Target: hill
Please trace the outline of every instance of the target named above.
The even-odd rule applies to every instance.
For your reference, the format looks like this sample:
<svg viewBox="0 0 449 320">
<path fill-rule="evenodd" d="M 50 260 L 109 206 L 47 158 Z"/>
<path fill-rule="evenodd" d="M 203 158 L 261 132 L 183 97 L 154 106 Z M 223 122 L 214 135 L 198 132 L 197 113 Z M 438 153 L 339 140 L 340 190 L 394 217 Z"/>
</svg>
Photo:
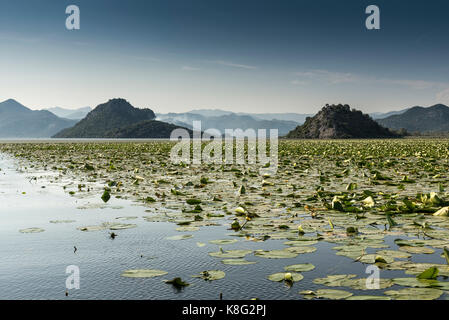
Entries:
<svg viewBox="0 0 449 320">
<path fill-rule="evenodd" d="M 186 128 L 179 126 L 155 120 L 146 120 L 128 126 L 112 130 L 106 133 L 106 136 L 112 138 L 151 138 L 158 139 L 170 138 L 171 132 L 176 129 L 186 129 Z M 192 135 L 192 130 L 187 129 L 191 137 Z"/>
<path fill-rule="evenodd" d="M 351 108 L 347 105 L 340 105 L 327 105 L 313 117 L 308 117 L 303 125 L 299 126 L 287 134 L 285 138 L 300 139 L 338 139 L 361 138 L 392 138 L 399 137 L 399 135 L 390 131 L 389 129 L 383 127 L 374 121 L 370 116 L 359 111 Z"/>
<path fill-rule="evenodd" d="M 403 128 L 410 132 L 449 132 L 449 107 L 442 104 L 438 104 L 427 108 L 419 106 L 414 107 L 401 114 L 392 116 L 382 119 L 376 120 L 377 122 L 386 127 L 396 130 Z"/>
<path fill-rule="evenodd" d="M 108 138 L 113 130 L 120 129 L 147 120 L 153 120 L 155 116 L 154 112 L 150 109 L 141 109 L 133 107 L 131 104 L 124 99 L 112 99 L 107 102 L 99 105 L 73 127 L 65 129 L 53 136 L 56 138 Z"/>
<path fill-rule="evenodd" d="M 0 103 L 0 137 L 7 138 L 48 138 L 65 128 L 73 126 L 77 121 L 61 118 L 46 110 L 32 110 L 12 99 L 10 99 Z"/>
</svg>

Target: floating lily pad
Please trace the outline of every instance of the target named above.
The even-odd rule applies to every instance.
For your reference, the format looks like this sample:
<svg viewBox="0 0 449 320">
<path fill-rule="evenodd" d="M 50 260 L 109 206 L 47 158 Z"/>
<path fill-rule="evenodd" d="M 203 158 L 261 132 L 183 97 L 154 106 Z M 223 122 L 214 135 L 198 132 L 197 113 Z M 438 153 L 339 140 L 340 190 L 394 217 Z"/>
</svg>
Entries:
<svg viewBox="0 0 449 320">
<path fill-rule="evenodd" d="M 253 252 L 252 250 L 225 250 L 227 251 L 210 252 L 209 255 L 214 257 L 221 258 L 243 258 L 247 255 Z"/>
<path fill-rule="evenodd" d="M 209 270 L 201 272 L 199 275 L 192 276 L 195 277 L 199 277 L 204 279 L 205 280 L 210 281 L 217 280 L 221 279 L 225 277 L 225 272 L 224 272 L 220 270 Z"/>
<path fill-rule="evenodd" d="M 45 230 L 41 228 L 38 228 L 35 227 L 31 228 L 23 229 L 19 230 L 19 232 L 24 233 L 37 233 L 44 232 Z"/>
<path fill-rule="evenodd" d="M 220 245 L 231 244 L 236 242 L 239 240 L 233 239 L 223 239 L 221 240 L 210 240 L 209 243 L 214 244 Z"/>
<path fill-rule="evenodd" d="M 243 259 L 225 259 L 221 261 L 223 264 L 230 265 L 246 265 L 258 263 L 254 261 L 250 261 Z"/>
<path fill-rule="evenodd" d="M 184 235 L 178 235 L 167 237 L 164 239 L 171 240 L 182 240 L 189 239 L 193 237 L 193 235 L 189 235 L 188 234 Z"/>
<path fill-rule="evenodd" d="M 401 246 L 399 249 L 399 250 L 414 254 L 431 254 L 435 252 L 436 251 L 430 248 L 424 247 L 406 246 Z"/>
<path fill-rule="evenodd" d="M 121 276 L 125 277 L 138 278 L 149 278 L 161 276 L 167 274 L 167 272 L 161 270 L 149 269 L 137 269 L 133 270 L 127 270 L 122 273 Z"/>
<path fill-rule="evenodd" d="M 268 251 L 259 250 L 255 251 L 255 256 L 261 257 L 264 258 L 273 259 L 292 258 L 296 257 L 299 254 L 292 252 L 290 252 L 286 250 L 274 250 Z"/>
<path fill-rule="evenodd" d="M 391 300 L 391 297 L 382 296 L 364 295 L 361 295 L 357 296 L 352 296 L 345 299 L 347 300 Z"/>
<path fill-rule="evenodd" d="M 297 282 L 303 279 L 305 277 L 299 273 L 286 273 L 282 272 L 284 273 L 275 273 L 268 276 L 268 279 L 272 281 L 278 282 L 286 280 L 286 281 Z"/>
<path fill-rule="evenodd" d="M 316 291 L 301 291 L 300 293 L 304 295 L 305 298 L 310 299 L 316 298 L 320 299 L 320 298 L 336 300 L 345 299 L 350 297 L 354 294 L 343 290 L 327 289 L 320 289 Z"/>
<path fill-rule="evenodd" d="M 399 290 L 392 290 L 386 291 L 383 293 L 389 296 L 396 300 L 433 300 L 439 298 L 443 294 L 442 290 L 430 288 L 406 288 Z"/>
<path fill-rule="evenodd" d="M 303 263 L 305 264 L 299 264 L 291 265 L 284 267 L 285 272 L 286 271 L 299 272 L 304 272 L 313 270 L 316 267 L 312 264 L 308 263 Z"/>
</svg>

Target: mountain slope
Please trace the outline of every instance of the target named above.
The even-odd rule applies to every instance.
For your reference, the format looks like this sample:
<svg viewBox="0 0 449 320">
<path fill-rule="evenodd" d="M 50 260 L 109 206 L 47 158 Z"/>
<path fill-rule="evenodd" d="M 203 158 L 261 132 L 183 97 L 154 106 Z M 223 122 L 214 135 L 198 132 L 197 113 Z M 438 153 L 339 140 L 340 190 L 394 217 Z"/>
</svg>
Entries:
<svg viewBox="0 0 449 320">
<path fill-rule="evenodd" d="M 12 99 L 10 99 L 0 103 L 0 137 L 7 138 L 48 138 L 63 129 L 74 125 L 77 121 L 61 118 L 46 110 L 32 110 Z"/>
<path fill-rule="evenodd" d="M 53 136 L 56 138 L 103 138 L 108 137 L 108 133 L 112 130 L 124 127 L 146 120 L 153 120 L 155 116 L 154 112 L 149 109 L 144 109 L 134 108 L 130 103 L 123 99 L 112 99 L 105 103 L 98 105 L 95 109 L 88 113 L 88 115 L 74 126 L 61 131 Z"/>
<path fill-rule="evenodd" d="M 409 109 L 401 115 L 395 115 L 382 119 L 376 120 L 377 122 L 386 127 L 397 130 L 403 128 L 410 132 L 449 132 L 449 107 L 442 104 L 439 104 L 426 108 L 418 106 Z"/>
<path fill-rule="evenodd" d="M 116 129 L 111 130 L 105 134 L 107 137 L 114 138 L 152 138 L 157 139 L 170 138 L 171 132 L 176 129 L 186 129 L 189 133 L 190 136 L 192 136 L 192 130 L 179 126 L 155 120 L 146 120 L 131 125 Z"/>
<path fill-rule="evenodd" d="M 388 129 L 381 126 L 377 123 L 368 115 L 354 109 L 351 110 L 349 105 L 327 105 L 313 117 L 307 118 L 304 124 L 296 128 L 286 135 L 286 138 L 313 139 L 337 139 L 360 138 L 389 138 L 398 137 L 400 136 L 392 132 Z"/>
</svg>

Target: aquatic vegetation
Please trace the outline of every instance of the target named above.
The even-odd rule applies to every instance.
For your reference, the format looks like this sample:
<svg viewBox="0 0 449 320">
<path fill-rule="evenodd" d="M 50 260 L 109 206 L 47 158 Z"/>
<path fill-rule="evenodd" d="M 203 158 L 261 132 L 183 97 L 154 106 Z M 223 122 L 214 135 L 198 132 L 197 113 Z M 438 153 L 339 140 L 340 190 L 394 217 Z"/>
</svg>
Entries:
<svg viewBox="0 0 449 320">
<path fill-rule="evenodd" d="M 449 139 L 404 139 L 400 140 L 291 141 L 282 139 L 279 144 L 279 166 L 276 174 L 259 174 L 260 165 L 222 164 L 205 164 L 198 166 L 171 163 L 168 158 L 173 142 L 163 141 L 126 142 L 38 143 L 0 143 L 0 151 L 14 155 L 23 168 L 50 172 L 47 183 L 59 186 L 74 199 L 95 198 L 96 202 L 79 204 L 78 209 L 88 210 L 121 208 L 110 199 L 129 199 L 146 210 L 142 223 L 170 222 L 176 232 L 189 233 L 165 237 L 166 241 L 191 239 L 196 231 L 201 242 L 177 242 L 172 245 L 192 245 L 199 253 L 206 244 L 232 248 L 233 250 L 213 249 L 202 252 L 208 259 L 216 258 L 224 268 L 256 268 L 263 264 L 284 263 L 279 267 L 259 276 L 262 280 L 273 271 L 272 277 L 285 281 L 285 275 L 290 274 L 293 280 L 303 272 L 305 278 L 301 283 L 313 282 L 313 291 L 305 290 L 300 294 L 305 298 L 344 299 L 370 299 L 439 298 L 448 288 L 449 264 L 449 204 Z M 367 291 L 365 278 L 343 271 L 331 272 L 308 258 L 329 253 L 335 259 L 359 265 L 362 271 L 371 263 L 388 272 L 392 270 L 400 271 L 403 275 L 381 279 L 380 290 L 398 285 L 389 291 L 379 290 Z M 115 217 L 115 223 L 78 227 L 83 231 L 117 230 L 140 227 L 136 224 L 124 223 L 139 217 Z M 213 238 L 202 238 L 201 229 L 220 226 L 227 234 L 218 234 Z M 198 276 L 211 281 L 222 275 L 222 271 L 212 270 Z M 19 232 L 43 232 L 41 228 L 28 228 Z M 352 290 L 365 290 L 367 295 L 352 295 Z M 53 224 L 75 222 L 71 220 L 51 220 Z M 323 276 L 313 276 L 316 270 L 326 272 Z M 333 249 L 323 251 L 323 244 Z M 349 291 L 328 289 L 338 287 Z M 276 242 L 276 246 L 263 246 Z"/>
<path fill-rule="evenodd" d="M 121 276 L 125 277 L 136 278 L 149 278 L 161 276 L 167 274 L 167 272 L 161 270 L 149 269 L 137 269 L 133 270 L 127 270 L 122 273 Z"/>
</svg>

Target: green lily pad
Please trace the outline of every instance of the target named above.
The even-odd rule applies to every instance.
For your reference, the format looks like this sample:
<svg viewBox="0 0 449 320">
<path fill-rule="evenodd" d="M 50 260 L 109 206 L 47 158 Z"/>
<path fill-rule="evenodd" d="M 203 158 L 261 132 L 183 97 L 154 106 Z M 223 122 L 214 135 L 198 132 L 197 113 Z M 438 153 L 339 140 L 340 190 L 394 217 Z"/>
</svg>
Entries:
<svg viewBox="0 0 449 320">
<path fill-rule="evenodd" d="M 354 294 L 343 290 L 327 289 L 320 289 L 316 291 L 302 291 L 299 293 L 303 294 L 305 298 L 310 299 L 316 298 L 320 299 L 320 298 L 336 300 L 345 299 L 350 297 Z"/>
<path fill-rule="evenodd" d="M 219 245 L 231 244 L 236 242 L 239 240 L 233 239 L 224 239 L 220 240 L 210 240 L 209 243 Z"/>
<path fill-rule="evenodd" d="M 414 254 L 431 254 L 435 252 L 436 251 L 430 248 L 424 247 L 406 246 L 401 246 L 399 249 L 399 250 Z"/>
<path fill-rule="evenodd" d="M 193 235 L 188 235 L 189 234 L 185 235 L 178 235 L 167 237 L 164 239 L 171 240 L 182 240 L 189 239 L 193 237 Z"/>
<path fill-rule="evenodd" d="M 230 258 L 228 259 L 235 258 L 243 258 L 247 255 L 253 252 L 252 250 L 225 250 L 227 251 L 210 252 L 209 255 L 214 257 L 221 258 Z"/>
<path fill-rule="evenodd" d="M 138 278 L 149 278 L 161 276 L 167 274 L 167 272 L 161 270 L 149 269 L 137 269 L 133 270 L 127 270 L 122 273 L 121 276 L 125 277 Z"/>
<path fill-rule="evenodd" d="M 269 259 L 276 259 L 289 258 L 293 258 L 297 256 L 298 254 L 299 253 L 290 252 L 286 250 L 274 250 L 268 251 L 258 250 L 256 251 L 255 252 L 255 256 L 256 256 Z"/>
<path fill-rule="evenodd" d="M 24 233 L 37 233 L 44 232 L 45 230 L 41 228 L 38 228 L 35 227 L 31 228 L 23 229 L 19 230 L 19 232 Z"/>
<path fill-rule="evenodd" d="M 308 263 L 303 263 L 305 264 L 299 264 L 291 265 L 284 267 L 285 272 L 286 271 L 299 272 L 304 272 L 313 270 L 316 267 L 312 264 Z"/>
<path fill-rule="evenodd" d="M 254 261 L 250 261 L 243 259 L 225 259 L 221 261 L 223 264 L 230 265 L 246 265 L 258 263 Z"/>
<path fill-rule="evenodd" d="M 389 296 L 396 300 L 432 300 L 437 299 L 443 294 L 442 290 L 430 288 L 406 288 L 399 290 L 392 290 L 386 291 L 383 293 Z"/>
<path fill-rule="evenodd" d="M 278 282 L 286 280 L 286 281 L 297 282 L 303 279 L 305 277 L 299 273 L 286 273 L 282 272 L 284 273 L 275 273 L 268 276 L 268 279 L 275 282 Z M 287 280 L 290 279 L 292 280 Z"/>
<path fill-rule="evenodd" d="M 204 279 L 205 280 L 210 281 L 217 280 L 221 279 L 225 277 L 225 272 L 224 272 L 220 270 L 209 270 L 201 272 L 199 275 L 192 276 L 195 277 L 199 277 Z"/>
<path fill-rule="evenodd" d="M 347 300 L 391 300 L 391 297 L 381 296 L 364 295 L 361 295 L 357 296 L 352 296 L 345 299 Z"/>
</svg>

